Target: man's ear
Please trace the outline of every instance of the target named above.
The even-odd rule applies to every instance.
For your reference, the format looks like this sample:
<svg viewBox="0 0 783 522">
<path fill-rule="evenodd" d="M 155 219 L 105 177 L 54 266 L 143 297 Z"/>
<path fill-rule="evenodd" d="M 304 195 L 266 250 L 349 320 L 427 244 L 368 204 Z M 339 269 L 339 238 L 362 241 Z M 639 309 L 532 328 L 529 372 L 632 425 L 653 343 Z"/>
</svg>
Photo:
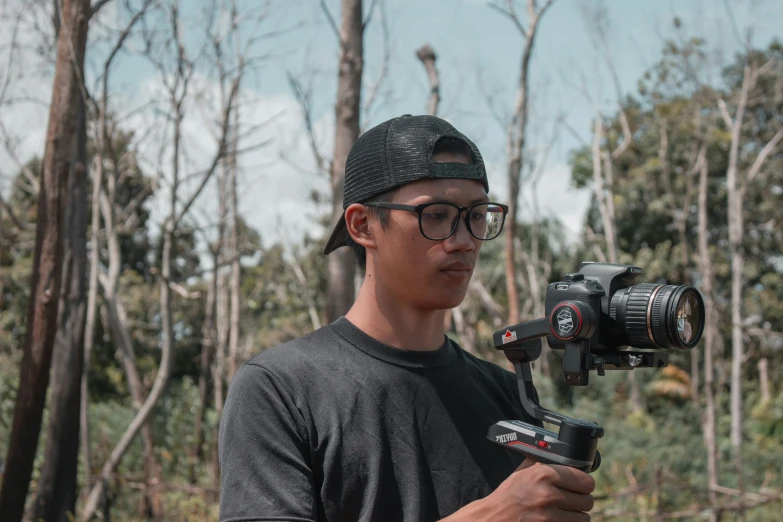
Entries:
<svg viewBox="0 0 783 522">
<path fill-rule="evenodd" d="M 345 217 L 346 227 L 350 235 L 355 242 L 367 249 L 372 249 L 376 248 L 376 239 L 371 226 L 370 212 L 368 208 L 360 204 L 356 203 L 349 206 L 345 211 Z"/>
</svg>

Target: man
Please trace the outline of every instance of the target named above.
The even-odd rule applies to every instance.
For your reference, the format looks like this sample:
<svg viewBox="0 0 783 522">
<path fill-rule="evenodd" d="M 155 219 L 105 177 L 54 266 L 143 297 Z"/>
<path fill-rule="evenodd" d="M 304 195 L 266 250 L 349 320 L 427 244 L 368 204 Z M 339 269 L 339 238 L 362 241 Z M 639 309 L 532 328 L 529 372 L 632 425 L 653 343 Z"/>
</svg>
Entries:
<svg viewBox="0 0 783 522">
<path fill-rule="evenodd" d="M 512 373 L 467 353 L 444 335 L 444 313 L 462 302 L 483 241 L 494 239 L 501 233 L 507 207 L 488 201 L 489 188 L 483 160 L 475 145 L 448 123 L 436 117 L 406 115 L 383 123 L 365 133 L 352 148 L 346 163 L 344 214 L 326 245 L 325 254 L 345 245 L 355 249 L 366 276 L 351 310 L 337 321 L 295 341 L 266 350 L 249 361 L 234 375 L 220 425 L 221 521 L 435 521 L 530 520 L 574 522 L 589 520 L 594 482 L 588 474 L 569 468 L 531 462 L 485 439 L 488 427 L 501 419 L 529 419 L 523 412 Z"/>
</svg>

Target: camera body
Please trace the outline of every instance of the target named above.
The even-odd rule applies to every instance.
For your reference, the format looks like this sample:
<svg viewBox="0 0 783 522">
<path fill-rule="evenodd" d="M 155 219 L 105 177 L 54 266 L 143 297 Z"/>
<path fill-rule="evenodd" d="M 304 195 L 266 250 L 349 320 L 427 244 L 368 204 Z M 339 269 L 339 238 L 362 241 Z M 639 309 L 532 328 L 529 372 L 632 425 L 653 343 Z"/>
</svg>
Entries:
<svg viewBox="0 0 783 522">
<path fill-rule="evenodd" d="M 592 310 L 597 319 L 597 323 L 594 334 L 590 336 L 591 351 L 611 351 L 622 345 L 618 342 L 622 337 L 622 329 L 610 316 L 610 297 L 619 290 L 634 285 L 642 273 L 642 268 L 631 266 L 583 262 L 577 273 L 564 275 L 563 281 L 548 284 L 545 301 L 546 316 L 550 317 L 559 304 L 565 301 L 578 301 L 586 303 Z M 558 315 L 565 319 L 555 318 L 557 327 L 547 339 L 549 346 L 554 349 L 564 349 L 566 342 L 564 338 L 570 337 L 572 332 L 567 328 L 577 317 L 571 318 L 567 309 L 558 311 Z"/>
<path fill-rule="evenodd" d="M 548 284 L 545 301 L 546 317 L 510 326 L 494 333 L 493 340 L 496 348 L 502 351 L 515 368 L 521 402 L 527 414 L 533 418 L 559 426 L 558 433 L 519 420 L 501 421 L 491 426 L 487 436 L 491 441 L 541 461 L 571 466 L 590 472 L 598 468 L 601 461 L 596 442 L 605 434 L 603 428 L 592 422 L 571 418 L 541 407 L 536 400 L 530 364 L 540 356 L 544 337 L 552 349 L 563 349 L 563 368 L 567 385 L 584 386 L 589 383 L 589 372 L 596 369 L 600 376 L 607 370 L 632 370 L 639 367 L 661 368 L 668 364 L 668 354 L 661 351 L 666 349 L 689 350 L 698 344 L 704 328 L 704 305 L 701 295 L 693 287 L 636 282 L 643 272 L 638 266 L 584 262 L 577 273 L 566 274 L 562 281 Z M 642 352 L 625 350 L 630 346 L 655 350 Z"/>
<path fill-rule="evenodd" d="M 558 313 L 565 320 L 554 322 L 555 327 L 547 340 L 552 349 L 564 349 L 570 334 L 559 328 L 561 321 L 566 328 L 570 320 L 575 321 L 578 317 L 568 318 L 568 309 L 562 311 L 559 306 L 565 301 L 583 302 L 590 307 L 597 319 L 595 334 L 589 337 L 591 352 L 615 352 L 626 346 L 645 349 L 661 349 L 690 350 L 697 344 L 703 330 L 704 316 L 700 311 L 704 308 L 701 295 L 692 287 L 636 282 L 643 273 L 641 268 L 633 266 L 590 262 L 583 262 L 577 273 L 565 275 L 563 281 L 552 283 L 547 288 L 545 308 L 549 318 L 557 307 Z M 684 321 L 683 312 L 695 313 L 693 323 Z M 680 305 L 686 305 L 684 311 Z"/>
</svg>

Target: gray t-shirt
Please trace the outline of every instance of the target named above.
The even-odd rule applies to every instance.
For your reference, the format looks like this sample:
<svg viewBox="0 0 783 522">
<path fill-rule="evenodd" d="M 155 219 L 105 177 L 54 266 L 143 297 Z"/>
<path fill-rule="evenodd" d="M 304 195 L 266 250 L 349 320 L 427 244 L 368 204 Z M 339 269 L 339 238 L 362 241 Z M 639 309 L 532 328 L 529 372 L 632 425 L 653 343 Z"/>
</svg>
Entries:
<svg viewBox="0 0 783 522">
<path fill-rule="evenodd" d="M 530 422 L 519 401 L 514 374 L 492 363 L 477 359 L 448 338 L 440 349 L 430 352 L 408 351 L 385 345 L 365 334 L 345 318 L 296 340 L 264 351 L 240 368 L 231 382 L 220 426 L 219 453 L 221 472 L 220 521 L 436 521 L 491 493 L 524 459 L 486 439 L 487 428 L 499 420 L 518 419 Z"/>
</svg>

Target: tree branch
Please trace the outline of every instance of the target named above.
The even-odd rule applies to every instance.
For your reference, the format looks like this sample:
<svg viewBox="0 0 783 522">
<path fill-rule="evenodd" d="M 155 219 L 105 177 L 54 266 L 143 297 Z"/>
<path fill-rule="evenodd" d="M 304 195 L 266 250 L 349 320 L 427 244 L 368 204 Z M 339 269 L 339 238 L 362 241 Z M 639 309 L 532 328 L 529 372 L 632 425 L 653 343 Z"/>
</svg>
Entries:
<svg viewBox="0 0 783 522">
<path fill-rule="evenodd" d="M 418 58 L 422 63 L 428 75 L 430 87 L 430 95 L 427 108 L 427 114 L 432 115 L 437 115 L 438 108 L 440 100 L 439 81 L 439 77 L 435 62 L 437 57 L 430 44 L 426 44 L 418 50 L 416 54 Z"/>
<path fill-rule="evenodd" d="M 111 1 L 112 0 L 98 0 L 93 4 L 91 6 L 91 11 L 90 16 L 91 18 L 95 16 L 103 7 Z"/>
<path fill-rule="evenodd" d="M 181 220 L 187 213 L 190 208 L 201 193 L 211 178 L 221 159 L 225 154 L 227 141 L 228 129 L 233 106 L 233 101 L 238 91 L 240 76 L 237 76 L 232 83 L 229 97 L 224 109 L 223 120 L 221 124 L 221 133 L 217 151 L 210 166 L 207 170 L 196 190 L 185 203 L 182 209 L 175 218 L 173 225 L 175 229 Z"/>
<path fill-rule="evenodd" d="M 512 0 L 509 0 L 507 9 L 504 8 L 492 3 L 488 4 L 490 8 L 492 8 L 496 10 L 508 18 L 513 22 L 517 29 L 523 37 L 523 38 L 527 39 L 527 32 L 516 13 L 513 7 Z M 551 0 L 547 3 L 551 5 Z"/>
<path fill-rule="evenodd" d="M 328 170 L 325 159 L 316 142 L 314 127 L 312 119 L 311 100 L 311 91 L 304 88 L 300 82 L 290 74 L 287 74 L 288 80 L 301 109 L 310 145 L 319 173 L 328 174 Z"/>
<path fill-rule="evenodd" d="M 365 117 L 371 110 L 381 86 L 388 72 L 388 66 L 390 58 L 389 32 L 385 14 L 381 10 L 381 23 L 383 39 L 383 56 L 381 64 L 381 69 L 376 80 L 370 89 L 364 107 L 365 115 L 359 119 L 366 121 L 371 118 Z"/>
<path fill-rule="evenodd" d="M 761 169 L 766 159 L 773 151 L 777 145 L 783 138 L 783 127 L 781 127 L 769 142 L 765 145 L 756 158 L 743 183 L 741 190 L 742 194 L 744 194 L 750 184 L 754 181 Z"/>
<path fill-rule="evenodd" d="M 328 21 L 338 40 L 340 42 L 341 48 L 344 46 L 344 42 L 340 33 L 340 31 L 326 4 L 325 0 L 320 0 L 320 4 L 322 9 L 326 16 Z"/>
<path fill-rule="evenodd" d="M 372 19 L 372 15 L 374 14 L 374 11 L 379 2 L 379 0 L 372 0 L 372 4 L 370 6 L 366 17 L 362 24 L 362 29 L 364 32 Z"/>
</svg>

